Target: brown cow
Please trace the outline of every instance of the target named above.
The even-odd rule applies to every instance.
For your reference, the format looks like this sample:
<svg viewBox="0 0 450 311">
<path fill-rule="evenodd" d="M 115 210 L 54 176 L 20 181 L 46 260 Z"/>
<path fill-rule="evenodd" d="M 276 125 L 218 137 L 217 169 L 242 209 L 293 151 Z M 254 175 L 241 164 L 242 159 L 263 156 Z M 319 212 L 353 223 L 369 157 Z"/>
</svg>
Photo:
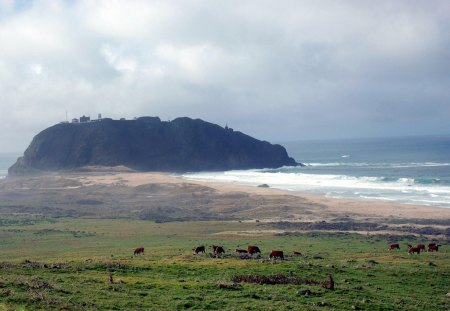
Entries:
<svg viewBox="0 0 450 311">
<path fill-rule="evenodd" d="M 144 254 L 144 248 L 142 247 L 138 247 L 140 248 L 136 248 L 134 251 L 134 256 L 141 254 Z"/>
<path fill-rule="evenodd" d="M 216 256 L 223 255 L 221 254 L 225 253 L 224 248 L 222 246 L 218 246 L 214 245 L 212 246 L 215 257 Z"/>
<path fill-rule="evenodd" d="M 260 254 L 261 252 L 258 246 L 248 245 L 248 253 L 251 255 L 258 253 Z"/>
<path fill-rule="evenodd" d="M 246 254 L 249 252 L 247 250 L 243 249 L 236 249 L 235 252 L 239 254 Z"/>
<path fill-rule="evenodd" d="M 389 250 L 398 249 L 400 249 L 399 244 L 397 243 L 393 243 L 389 245 Z"/>
<path fill-rule="evenodd" d="M 302 256 L 302 254 L 301 253 L 297 251 L 293 251 L 293 256 Z"/>
<path fill-rule="evenodd" d="M 269 259 L 275 258 L 274 259 L 278 258 L 280 259 L 284 259 L 284 256 L 283 251 L 277 250 L 272 250 L 269 256 Z"/>
<path fill-rule="evenodd" d="M 437 252 L 440 245 L 439 245 L 436 243 L 431 243 L 433 244 L 429 244 L 428 248 L 428 252 L 432 252 L 435 251 Z"/>
<path fill-rule="evenodd" d="M 410 255 L 415 253 L 420 254 L 420 248 L 414 247 L 411 246 L 413 245 L 407 244 L 408 246 L 408 250 L 409 248 L 408 252 Z"/>
<path fill-rule="evenodd" d="M 417 248 L 423 251 L 425 251 L 425 245 L 423 244 L 417 244 L 416 247 Z"/>
<path fill-rule="evenodd" d="M 195 253 L 196 254 L 201 253 L 199 252 L 205 253 L 205 246 L 203 245 L 199 246 L 198 246 L 194 249 L 193 249 Z"/>
</svg>

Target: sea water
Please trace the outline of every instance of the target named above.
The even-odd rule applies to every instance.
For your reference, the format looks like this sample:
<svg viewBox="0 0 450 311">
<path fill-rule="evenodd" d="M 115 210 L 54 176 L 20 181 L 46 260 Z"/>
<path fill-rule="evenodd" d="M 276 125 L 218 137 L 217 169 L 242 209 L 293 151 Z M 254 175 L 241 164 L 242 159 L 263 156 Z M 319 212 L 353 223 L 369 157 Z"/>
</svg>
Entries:
<svg viewBox="0 0 450 311">
<path fill-rule="evenodd" d="M 262 169 L 191 173 L 182 175 L 187 179 L 226 182 L 256 186 L 262 184 L 267 184 L 271 187 L 285 190 L 316 193 L 336 198 L 350 198 L 366 200 L 375 200 L 445 207 L 450 207 L 450 136 L 383 138 L 340 140 L 302 141 L 281 143 L 292 157 L 298 162 L 304 163 L 306 167 L 284 167 L 277 169 Z"/>
</svg>

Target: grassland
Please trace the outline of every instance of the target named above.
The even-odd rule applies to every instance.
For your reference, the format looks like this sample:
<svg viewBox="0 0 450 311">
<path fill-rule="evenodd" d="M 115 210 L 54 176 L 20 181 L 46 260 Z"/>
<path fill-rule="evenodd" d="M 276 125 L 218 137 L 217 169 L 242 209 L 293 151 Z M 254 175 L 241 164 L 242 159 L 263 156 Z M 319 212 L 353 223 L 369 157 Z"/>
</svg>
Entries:
<svg viewBox="0 0 450 311">
<path fill-rule="evenodd" d="M 193 221 L 156 223 L 152 221 L 117 219 L 50 218 L 24 214 L 18 215 L 0 216 L 0 310 L 186 310 L 430 310 L 448 310 L 450 306 L 448 294 L 450 290 L 450 259 L 448 245 L 443 245 L 439 252 L 408 256 L 405 244 L 431 241 L 417 236 L 365 235 L 342 233 L 280 231 L 274 224 L 251 222 L 225 221 Z M 248 283 L 233 283 L 233 277 L 239 275 L 271 275 L 280 274 L 304 280 L 323 280 L 331 273 L 335 282 L 335 289 L 331 290 L 315 285 L 267 285 Z M 258 245 L 263 251 L 261 259 L 241 260 L 232 252 L 236 247 L 246 248 L 248 243 Z M 210 253 L 212 244 L 223 245 L 227 252 L 223 258 L 212 258 L 207 254 L 193 255 L 192 247 L 205 244 Z M 294 251 L 302 252 L 302 257 L 287 256 L 286 260 L 271 261 L 266 258 L 271 249 L 280 249 L 289 255 Z M 401 243 L 402 250 L 388 251 L 387 244 L 394 241 Z M 145 246 L 145 255 L 132 257 L 133 248 Z M 309 288 L 311 294 L 303 295 L 298 292 Z"/>
</svg>

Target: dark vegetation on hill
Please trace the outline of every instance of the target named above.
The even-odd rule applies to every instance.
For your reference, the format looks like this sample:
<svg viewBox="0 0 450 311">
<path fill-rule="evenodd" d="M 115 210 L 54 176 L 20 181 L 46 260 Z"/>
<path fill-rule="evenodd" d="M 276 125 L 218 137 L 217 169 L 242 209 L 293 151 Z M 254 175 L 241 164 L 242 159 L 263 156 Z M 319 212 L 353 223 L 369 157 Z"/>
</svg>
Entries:
<svg viewBox="0 0 450 311">
<path fill-rule="evenodd" d="M 145 171 L 203 171 L 259 168 L 272 168 L 297 165 L 296 161 L 289 157 L 284 147 L 256 139 L 237 131 L 197 119 L 182 117 L 169 122 L 162 121 L 157 117 L 142 117 L 135 120 L 117 120 L 105 119 L 95 122 L 58 124 L 44 130 L 35 137 L 23 155 L 8 171 L 8 175 L 21 175 L 45 171 L 70 170 L 92 165 L 113 166 L 123 165 L 133 169 Z"/>
</svg>

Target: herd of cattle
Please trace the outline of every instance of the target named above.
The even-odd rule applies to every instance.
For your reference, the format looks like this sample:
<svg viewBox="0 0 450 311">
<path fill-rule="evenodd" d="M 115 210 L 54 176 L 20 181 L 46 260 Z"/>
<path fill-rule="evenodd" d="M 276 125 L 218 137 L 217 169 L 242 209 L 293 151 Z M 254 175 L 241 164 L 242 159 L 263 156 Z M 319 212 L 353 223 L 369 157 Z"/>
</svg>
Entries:
<svg viewBox="0 0 450 311">
<path fill-rule="evenodd" d="M 248 255 L 250 256 L 257 255 L 257 256 L 261 254 L 261 251 L 259 247 L 254 245 L 248 245 L 247 250 L 243 249 L 239 249 L 239 248 L 235 250 L 235 253 L 241 256 L 244 255 Z M 212 249 L 214 257 L 221 257 L 225 252 L 224 248 L 222 246 L 212 245 Z M 284 255 L 283 251 L 277 250 L 272 250 L 269 255 L 270 260 L 271 259 L 284 259 Z M 205 253 L 205 247 L 206 246 L 202 245 L 193 249 L 195 253 L 195 254 L 204 253 Z M 301 253 L 295 252 L 293 252 L 299 254 Z"/>
<path fill-rule="evenodd" d="M 235 249 L 235 253 L 241 256 L 248 256 L 252 257 L 254 255 L 259 256 L 261 255 L 261 251 L 259 247 L 254 245 L 248 245 L 247 249 Z M 421 251 L 425 251 L 425 244 L 419 244 L 414 247 L 408 243 L 407 245 L 409 254 L 420 254 Z M 225 249 L 221 246 L 216 245 L 212 245 L 213 257 L 221 257 L 225 253 Z M 271 250 L 269 255 L 269 259 L 284 259 L 284 252 L 280 250 Z M 430 252 L 438 251 L 440 245 L 437 243 L 429 243 L 427 251 Z M 205 245 L 201 245 L 194 248 L 193 250 L 195 254 L 206 253 Z M 134 250 L 134 256 L 144 253 L 144 247 L 139 247 Z M 391 243 L 393 244 L 389 244 L 389 250 L 400 249 L 400 244 L 396 243 Z M 291 254 L 294 256 L 299 256 L 303 255 L 299 252 L 295 251 Z"/>
<path fill-rule="evenodd" d="M 252 245 L 248 245 L 247 250 L 243 249 L 236 249 L 235 252 L 240 255 L 247 255 L 251 256 L 256 255 L 260 255 L 261 251 L 259 247 Z M 225 253 L 225 249 L 222 246 L 212 245 L 212 249 L 214 257 L 221 257 Z M 283 251 L 277 250 L 272 250 L 268 257 L 271 259 L 284 259 L 284 255 Z M 202 253 L 206 253 L 206 250 L 204 244 L 193 249 L 196 254 Z M 135 249 L 133 254 L 134 256 L 144 254 L 144 247 L 140 247 Z M 295 256 L 301 256 L 301 253 L 294 251 L 293 254 Z"/>
<path fill-rule="evenodd" d="M 409 254 L 420 254 L 421 251 L 425 251 L 425 245 L 423 244 L 419 244 L 414 247 L 410 244 L 407 244 Z M 430 252 L 438 251 L 440 245 L 437 243 L 431 243 L 427 245 L 429 246 L 428 247 L 427 251 Z M 389 250 L 398 249 L 400 249 L 400 245 L 397 243 L 393 243 L 389 245 Z"/>
</svg>

